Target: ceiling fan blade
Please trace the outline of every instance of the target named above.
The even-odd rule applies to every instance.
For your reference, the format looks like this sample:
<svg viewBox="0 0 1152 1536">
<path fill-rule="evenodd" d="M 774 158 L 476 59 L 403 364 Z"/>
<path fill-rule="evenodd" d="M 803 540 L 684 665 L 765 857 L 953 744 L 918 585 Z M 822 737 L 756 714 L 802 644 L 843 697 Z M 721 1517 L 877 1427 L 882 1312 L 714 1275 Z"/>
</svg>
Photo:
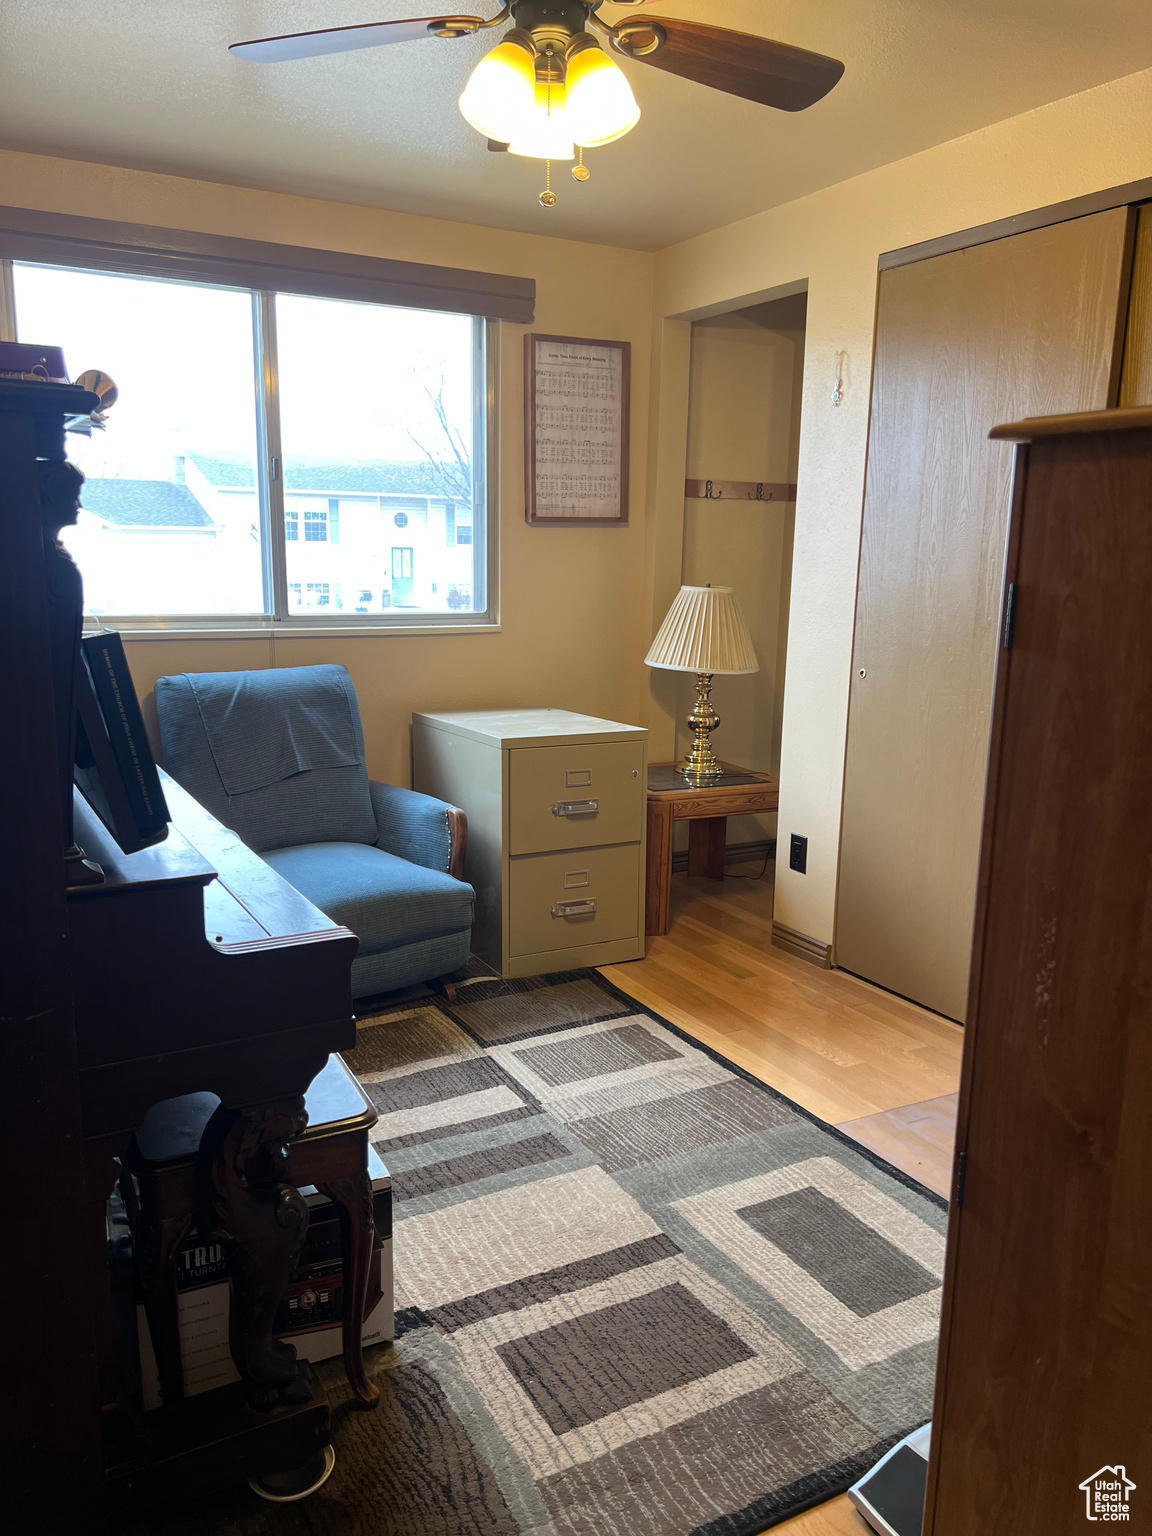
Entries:
<svg viewBox="0 0 1152 1536">
<path fill-rule="evenodd" d="M 394 21 L 326 29 L 241 42 L 230 45 L 229 51 L 237 57 L 254 62 L 269 63 L 308 58 L 430 37 L 435 26 L 448 22 L 479 23 L 480 17 L 445 16 Z"/>
<path fill-rule="evenodd" d="M 649 54 L 628 54 L 636 61 L 737 96 L 786 111 L 801 111 L 823 98 L 841 78 L 845 65 L 840 61 L 773 40 L 688 21 L 661 17 L 657 25 L 667 34 L 665 44 Z M 646 34 L 638 24 L 632 36 L 643 47 Z"/>
</svg>

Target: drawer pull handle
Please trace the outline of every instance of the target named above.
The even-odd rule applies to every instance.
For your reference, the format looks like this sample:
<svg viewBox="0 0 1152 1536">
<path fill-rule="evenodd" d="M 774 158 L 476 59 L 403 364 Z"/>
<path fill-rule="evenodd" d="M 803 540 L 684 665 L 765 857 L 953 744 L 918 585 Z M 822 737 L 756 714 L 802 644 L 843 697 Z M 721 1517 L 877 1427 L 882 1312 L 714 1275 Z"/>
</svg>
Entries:
<svg viewBox="0 0 1152 1536">
<path fill-rule="evenodd" d="M 594 898 L 555 903 L 550 909 L 552 918 L 563 918 L 590 915 L 594 915 L 596 911 L 596 900 Z"/>
<path fill-rule="evenodd" d="M 588 799 L 586 800 L 561 801 L 553 805 L 552 810 L 553 815 L 557 817 L 569 817 L 599 814 L 599 799 Z"/>
</svg>

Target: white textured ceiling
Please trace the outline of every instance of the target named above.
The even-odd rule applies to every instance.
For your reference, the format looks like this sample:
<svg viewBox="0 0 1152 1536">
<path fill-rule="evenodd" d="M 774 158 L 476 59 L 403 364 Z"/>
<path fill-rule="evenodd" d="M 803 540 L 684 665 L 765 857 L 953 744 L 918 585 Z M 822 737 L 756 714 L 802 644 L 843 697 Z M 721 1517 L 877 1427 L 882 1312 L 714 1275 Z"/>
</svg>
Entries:
<svg viewBox="0 0 1152 1536">
<path fill-rule="evenodd" d="M 396 18 L 434 10 L 427 0 L 4 0 L 0 13 L 0 145 L 522 230 L 654 250 L 1055 99 L 1152 65 L 1152 5 L 1143 0 L 677 0 L 654 11 L 781 39 L 844 60 L 847 73 L 828 98 L 802 114 L 780 113 L 630 62 L 623 63 L 644 113 L 640 124 L 624 141 L 588 156 L 593 179 L 581 188 L 556 166 L 557 208 L 540 209 L 543 165 L 490 152 L 459 116 L 455 102 L 472 66 L 498 34 L 445 42 L 433 40 L 269 67 L 238 62 L 225 51 L 228 42 L 271 33 Z M 482 0 L 475 9 L 494 15 L 499 0 Z"/>
</svg>

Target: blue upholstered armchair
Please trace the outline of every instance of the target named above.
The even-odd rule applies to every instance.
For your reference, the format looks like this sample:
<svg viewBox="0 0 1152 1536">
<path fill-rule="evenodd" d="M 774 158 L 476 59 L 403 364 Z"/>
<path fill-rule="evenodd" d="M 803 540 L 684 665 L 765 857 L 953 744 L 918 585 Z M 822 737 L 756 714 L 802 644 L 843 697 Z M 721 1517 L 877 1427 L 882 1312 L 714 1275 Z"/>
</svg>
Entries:
<svg viewBox="0 0 1152 1536">
<path fill-rule="evenodd" d="M 324 665 L 248 672 L 186 674 L 157 679 L 155 693 L 165 768 L 185 789 L 327 915 L 360 936 L 360 948 L 351 972 L 354 998 L 447 976 L 469 960 L 474 890 L 461 880 L 467 826 L 463 812 L 427 795 L 368 780 L 358 704 L 350 676 L 342 665 Z"/>
</svg>

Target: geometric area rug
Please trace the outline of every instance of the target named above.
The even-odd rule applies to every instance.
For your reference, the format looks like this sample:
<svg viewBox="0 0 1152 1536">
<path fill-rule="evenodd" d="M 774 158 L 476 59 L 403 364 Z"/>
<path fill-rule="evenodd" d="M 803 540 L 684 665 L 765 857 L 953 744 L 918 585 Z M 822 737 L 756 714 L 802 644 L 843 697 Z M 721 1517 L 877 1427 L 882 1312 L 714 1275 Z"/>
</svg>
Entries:
<svg viewBox="0 0 1152 1536">
<path fill-rule="evenodd" d="M 398 1343 L 367 1356 L 384 1395 L 376 1412 L 351 1411 L 338 1360 L 317 1369 L 335 1406 L 336 1472 L 311 1500 L 278 1508 L 236 1491 L 197 1507 L 191 1531 L 244 1536 L 752 1536 L 846 1489 L 896 1441 L 931 1417 L 947 1206 L 939 1197 L 627 998 L 592 970 L 514 982 L 480 975 L 459 984 L 457 1002 L 411 995 L 359 1019 L 357 1048 L 346 1058 L 381 1114 L 371 1139 L 392 1174 Z M 155 1528 L 183 1531 L 179 1516 Z"/>
</svg>

